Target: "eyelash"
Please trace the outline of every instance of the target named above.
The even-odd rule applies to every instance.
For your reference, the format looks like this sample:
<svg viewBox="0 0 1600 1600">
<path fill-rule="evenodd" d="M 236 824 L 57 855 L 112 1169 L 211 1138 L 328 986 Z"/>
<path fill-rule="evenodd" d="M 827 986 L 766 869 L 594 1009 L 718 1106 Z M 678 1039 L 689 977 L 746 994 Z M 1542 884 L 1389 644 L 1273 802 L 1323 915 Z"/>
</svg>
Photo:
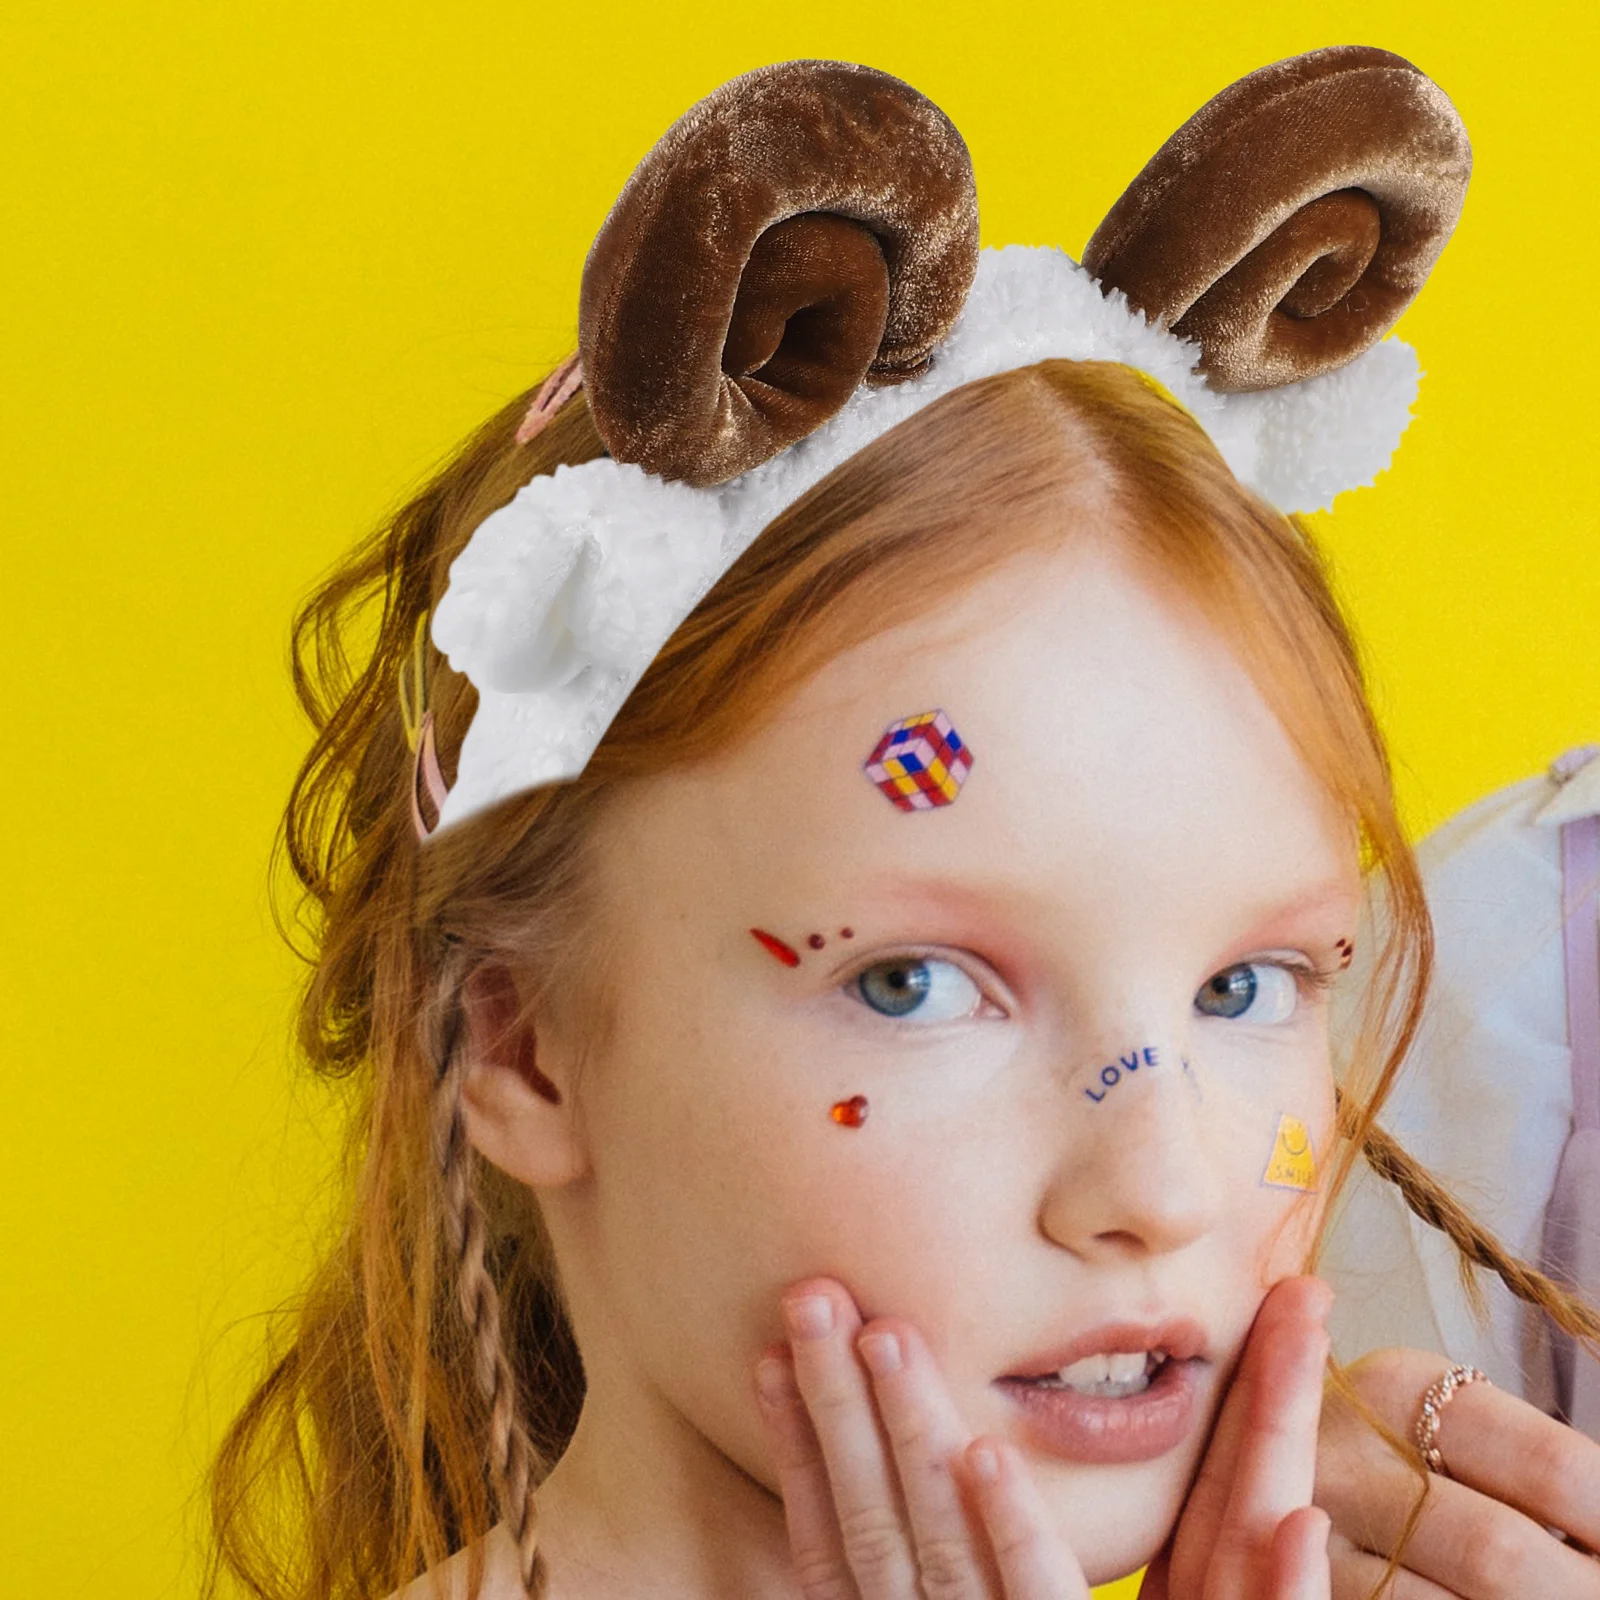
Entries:
<svg viewBox="0 0 1600 1600">
<path fill-rule="evenodd" d="M 876 953 L 853 966 L 838 981 L 837 987 L 878 1021 L 897 1027 L 918 1028 L 928 1025 L 915 1023 L 906 1018 L 891 1017 L 875 1010 L 859 995 L 859 982 L 864 974 L 876 968 L 900 962 L 939 961 L 955 967 L 965 975 L 979 992 L 983 1006 L 1009 1016 L 1010 1008 L 994 996 L 991 984 L 976 972 L 970 959 L 961 960 L 962 953 L 939 947 L 909 946 Z M 973 1018 L 960 1020 L 983 1020 L 987 1014 L 980 1010 Z"/>
<path fill-rule="evenodd" d="M 1009 1012 L 990 992 L 989 987 L 969 964 L 955 958 L 951 952 L 930 947 L 907 947 L 878 953 L 856 964 L 838 980 L 838 988 L 867 1010 L 872 1011 L 859 997 L 858 986 L 863 974 L 875 968 L 898 961 L 941 960 L 959 968 L 980 992 L 984 1004 L 1002 1012 Z M 1244 965 L 1274 966 L 1288 971 L 1294 978 L 1301 1001 L 1315 1001 L 1327 996 L 1340 976 L 1339 968 L 1319 965 L 1309 960 L 1263 955 L 1244 957 L 1217 971 Z M 872 1012 L 880 1021 L 899 1026 L 916 1026 L 903 1019 Z"/>
<path fill-rule="evenodd" d="M 1229 965 L 1258 965 L 1279 967 L 1293 974 L 1302 999 L 1314 999 L 1325 995 L 1333 988 L 1340 974 L 1338 968 L 1319 966 L 1311 962 L 1267 956 L 1249 958 Z"/>
</svg>

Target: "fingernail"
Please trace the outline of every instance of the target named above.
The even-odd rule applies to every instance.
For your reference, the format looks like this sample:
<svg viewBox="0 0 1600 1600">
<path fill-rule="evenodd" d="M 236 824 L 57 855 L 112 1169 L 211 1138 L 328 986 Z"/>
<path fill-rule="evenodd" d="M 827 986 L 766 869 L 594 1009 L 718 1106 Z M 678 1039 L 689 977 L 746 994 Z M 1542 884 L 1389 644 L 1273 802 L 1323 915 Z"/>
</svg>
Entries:
<svg viewBox="0 0 1600 1600">
<path fill-rule="evenodd" d="M 757 1364 L 755 1378 L 758 1396 L 766 1405 L 779 1408 L 790 1400 L 794 1392 L 791 1376 L 786 1362 L 775 1357 L 765 1357 Z"/>
<path fill-rule="evenodd" d="M 899 1339 L 893 1332 L 878 1331 L 862 1336 L 858 1341 L 858 1348 L 870 1372 L 875 1376 L 886 1376 L 901 1369 L 903 1362 L 903 1355 Z"/>
<path fill-rule="evenodd" d="M 986 1484 L 992 1484 L 998 1481 L 1000 1473 L 1000 1462 L 997 1450 L 991 1445 L 980 1443 L 968 1448 L 967 1459 L 975 1478 Z"/>
<path fill-rule="evenodd" d="M 792 1336 L 803 1339 L 819 1339 L 829 1334 L 834 1328 L 834 1306 L 826 1296 L 816 1295 L 785 1301 L 784 1308 L 787 1325 Z"/>
</svg>

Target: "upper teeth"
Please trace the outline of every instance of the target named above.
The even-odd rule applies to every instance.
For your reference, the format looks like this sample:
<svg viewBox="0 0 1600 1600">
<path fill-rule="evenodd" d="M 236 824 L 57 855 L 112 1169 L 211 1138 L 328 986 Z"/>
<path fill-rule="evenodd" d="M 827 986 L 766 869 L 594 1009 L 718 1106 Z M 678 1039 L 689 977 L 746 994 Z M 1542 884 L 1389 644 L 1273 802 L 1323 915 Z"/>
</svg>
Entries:
<svg viewBox="0 0 1600 1600">
<path fill-rule="evenodd" d="M 1164 1350 L 1102 1353 L 1086 1356 L 1060 1369 L 1056 1377 L 1060 1383 L 1077 1391 L 1111 1397 L 1121 1397 L 1141 1392 L 1148 1384 L 1149 1378 L 1166 1358 Z"/>
</svg>

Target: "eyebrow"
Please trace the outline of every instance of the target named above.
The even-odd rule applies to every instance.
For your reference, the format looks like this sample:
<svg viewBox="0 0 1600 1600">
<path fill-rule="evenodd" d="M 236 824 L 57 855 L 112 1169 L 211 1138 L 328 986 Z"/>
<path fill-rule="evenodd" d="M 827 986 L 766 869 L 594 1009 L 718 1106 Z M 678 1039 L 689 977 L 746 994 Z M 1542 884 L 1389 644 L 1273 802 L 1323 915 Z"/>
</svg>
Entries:
<svg viewBox="0 0 1600 1600">
<path fill-rule="evenodd" d="M 916 875 L 865 878 L 853 891 L 869 902 L 889 900 L 910 905 L 917 914 L 954 918 L 978 923 L 985 937 L 1004 939 L 1015 934 L 1019 919 L 1026 922 L 1031 902 L 1049 903 L 1049 897 L 1029 893 L 1028 886 L 1013 882 L 980 887 L 947 876 Z M 1280 901 L 1268 901 L 1243 919 L 1246 931 L 1237 941 L 1241 949 L 1266 943 L 1277 929 L 1296 925 L 1334 909 L 1344 909 L 1353 918 L 1360 907 L 1360 884 L 1341 877 L 1318 881 Z"/>
<path fill-rule="evenodd" d="M 1360 891 L 1358 887 L 1342 877 L 1323 881 L 1262 911 L 1249 924 L 1249 935 L 1240 941 L 1243 945 L 1261 943 L 1276 929 L 1286 924 L 1296 924 L 1335 909 L 1347 909 L 1353 916 L 1359 907 Z"/>
</svg>

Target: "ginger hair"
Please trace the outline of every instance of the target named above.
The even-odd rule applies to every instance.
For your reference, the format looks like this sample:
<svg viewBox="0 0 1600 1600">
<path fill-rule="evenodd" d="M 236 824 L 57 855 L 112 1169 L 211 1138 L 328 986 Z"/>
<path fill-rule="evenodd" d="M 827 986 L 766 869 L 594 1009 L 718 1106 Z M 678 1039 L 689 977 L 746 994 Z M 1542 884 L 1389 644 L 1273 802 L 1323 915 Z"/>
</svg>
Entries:
<svg viewBox="0 0 1600 1600">
<path fill-rule="evenodd" d="M 1343 1098 L 1333 1190 L 1362 1151 L 1416 1212 L 1569 1331 L 1593 1339 L 1595 1313 L 1503 1249 L 1374 1123 L 1418 1024 L 1432 953 L 1422 882 L 1396 813 L 1385 746 L 1367 702 L 1357 650 L 1309 533 L 1240 486 L 1196 422 L 1131 368 L 1056 360 L 972 383 L 943 397 L 852 457 L 769 525 L 665 645 L 577 780 L 519 795 L 419 845 L 410 818 L 408 750 L 396 680 L 472 529 L 533 476 L 604 454 L 580 393 L 528 447 L 513 441 L 527 395 L 492 418 L 426 488 L 322 582 L 295 618 L 293 681 L 316 736 L 287 803 L 281 849 L 300 896 L 284 927 L 310 963 L 297 1037 L 312 1068 L 351 1087 L 346 1214 L 337 1242 L 285 1324 L 271 1365 L 225 1436 L 209 1479 L 213 1545 L 206 1593 L 216 1595 L 226 1574 L 259 1600 L 362 1600 L 394 1590 L 504 1521 L 517 1544 L 525 1587 L 539 1591 L 533 1494 L 575 1427 L 584 1381 L 552 1254 L 532 1196 L 476 1157 L 463 1134 L 463 994 L 478 972 L 511 971 L 525 1013 L 577 1017 L 597 1036 L 605 1015 L 605 971 L 586 918 L 588 841 L 611 793 L 733 743 L 821 665 L 862 639 L 916 617 L 1005 556 L 1072 536 L 1062 508 L 1088 497 L 1139 561 L 1182 587 L 1234 648 L 1358 839 L 1365 868 L 1382 879 L 1390 915 L 1357 1051 L 1366 1072 Z M 430 700 L 447 779 L 476 701 L 472 688 L 429 650 Z"/>
</svg>

